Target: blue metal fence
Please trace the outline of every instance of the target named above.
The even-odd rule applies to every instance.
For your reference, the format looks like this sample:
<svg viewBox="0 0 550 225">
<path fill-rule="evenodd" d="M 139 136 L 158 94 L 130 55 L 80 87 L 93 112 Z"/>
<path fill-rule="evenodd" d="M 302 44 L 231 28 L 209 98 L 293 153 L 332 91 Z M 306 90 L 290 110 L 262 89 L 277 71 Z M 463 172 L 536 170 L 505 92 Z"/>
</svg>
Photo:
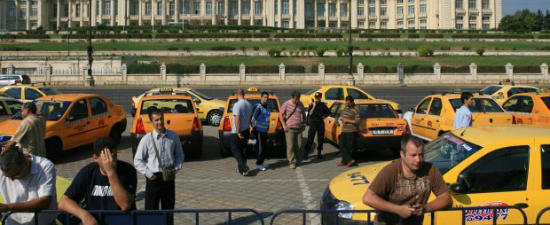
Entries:
<svg viewBox="0 0 550 225">
<path fill-rule="evenodd" d="M 537 214 L 536 221 L 536 225 L 540 225 L 540 221 L 543 215 L 549 211 L 550 211 L 550 207 L 547 207 L 543 209 Z"/>
</svg>

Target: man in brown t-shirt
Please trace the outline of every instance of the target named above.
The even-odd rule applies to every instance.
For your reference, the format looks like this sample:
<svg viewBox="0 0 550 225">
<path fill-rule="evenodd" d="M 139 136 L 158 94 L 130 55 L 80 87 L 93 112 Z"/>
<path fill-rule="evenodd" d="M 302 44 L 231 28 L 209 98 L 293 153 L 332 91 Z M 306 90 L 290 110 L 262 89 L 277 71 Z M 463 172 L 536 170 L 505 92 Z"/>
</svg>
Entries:
<svg viewBox="0 0 550 225">
<path fill-rule="evenodd" d="M 424 145 L 423 141 L 416 137 L 408 135 L 401 140 L 401 158 L 393 162 L 382 169 L 370 185 L 363 198 L 363 203 L 377 210 L 381 211 L 377 216 L 374 223 L 380 225 L 399 224 L 422 224 L 424 213 L 443 209 L 452 206 L 452 199 L 449 190 L 438 169 L 430 163 L 423 161 L 423 155 Z M 427 204 L 427 201 L 432 191 L 438 197 Z"/>
</svg>

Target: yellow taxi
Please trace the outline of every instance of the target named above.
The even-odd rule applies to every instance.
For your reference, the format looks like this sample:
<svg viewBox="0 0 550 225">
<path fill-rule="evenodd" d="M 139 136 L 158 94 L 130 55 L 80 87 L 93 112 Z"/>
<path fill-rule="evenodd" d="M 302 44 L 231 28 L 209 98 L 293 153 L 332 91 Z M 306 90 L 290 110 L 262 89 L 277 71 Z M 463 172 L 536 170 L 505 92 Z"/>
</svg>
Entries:
<svg viewBox="0 0 550 225">
<path fill-rule="evenodd" d="M 203 131 L 202 126 L 198 117 L 196 108 L 191 97 L 187 96 L 169 95 L 157 95 L 153 96 L 148 96 L 141 98 L 137 104 L 137 110 L 133 122 L 131 130 L 131 145 L 134 156 L 137 148 L 142 137 L 153 130 L 153 125 L 150 120 L 148 114 L 149 110 L 158 109 L 164 113 L 164 120 L 166 128 L 173 131 L 178 134 L 183 147 L 186 158 L 200 158 L 202 154 L 202 149 Z"/>
<path fill-rule="evenodd" d="M 146 96 L 165 95 L 170 95 L 187 96 L 191 97 L 196 105 L 197 114 L 201 121 L 205 121 L 209 124 L 214 126 L 218 126 L 221 120 L 223 112 L 223 107 L 225 106 L 225 102 L 221 100 L 210 97 L 206 95 L 195 89 L 189 88 L 155 88 L 151 89 L 140 95 L 132 97 L 132 115 L 135 115 L 136 108 L 137 104 L 141 98 Z"/>
<path fill-rule="evenodd" d="M 550 193 L 550 164 L 545 162 L 550 161 L 550 128 L 506 125 L 463 128 L 447 133 L 425 146 L 424 151 L 424 160 L 430 162 L 438 168 L 446 182 L 450 187 L 454 208 L 463 207 L 494 206 L 517 206 L 523 208 L 527 216 L 527 224 L 534 224 L 538 212 L 549 205 L 547 199 Z M 373 209 L 362 203 L 363 195 L 379 171 L 391 162 L 379 162 L 347 171 L 333 178 L 322 196 L 321 209 L 344 210 L 366 210 Z M 466 210 L 465 219 L 467 224 L 492 224 L 493 216 L 490 210 Z M 342 224 L 360 224 L 368 219 L 365 213 L 340 213 L 336 219 L 336 214 L 324 216 L 323 221 L 334 221 L 338 218 Z M 523 224 L 523 218 L 516 209 L 498 209 L 497 214 L 497 224 Z M 453 212 L 435 212 L 435 224 L 461 224 L 461 211 Z M 431 220 L 430 215 L 425 214 L 424 224 L 430 224 Z M 546 224 L 550 223 L 550 217 L 544 216 L 542 222 Z M 436 199 L 432 193 L 429 201 Z M 371 215 L 370 221 L 374 221 L 374 215 Z"/>
<path fill-rule="evenodd" d="M 326 103 L 329 108 L 336 101 L 343 101 L 348 96 L 352 96 L 356 100 L 360 100 L 367 99 L 383 101 L 391 105 L 399 114 L 402 113 L 399 107 L 399 104 L 395 102 L 386 100 L 378 99 L 366 92 L 360 88 L 355 86 L 345 85 L 328 85 L 315 88 L 302 95 L 300 99 L 304 106 L 308 107 L 311 102 L 313 101 L 315 93 L 318 92 L 322 93 L 322 101 Z"/>
<path fill-rule="evenodd" d="M 47 153 L 47 157 L 52 160 L 62 151 L 90 144 L 98 138 L 102 137 L 109 136 L 119 143 L 121 139 L 121 135 L 126 128 L 126 121 L 125 112 L 122 106 L 113 104 L 113 102 L 104 96 L 95 94 L 61 94 L 57 95 L 43 97 L 35 100 L 38 109 L 46 121 L 46 131 L 45 138 Z M 21 123 L 21 116 L 20 113 L 10 119 L 0 122 L 0 140 L 7 141 L 14 135 Z"/>
<path fill-rule="evenodd" d="M 8 119 L 13 116 L 20 110 L 22 106 L 22 102 L 16 99 L 9 97 L 4 97 L 0 96 L 0 121 L 2 121 L 6 119 Z"/>
<path fill-rule="evenodd" d="M 268 108 L 270 111 L 270 118 L 267 141 L 268 151 L 282 155 L 286 155 L 286 144 L 284 131 L 278 117 L 278 115 L 280 108 L 279 98 L 274 94 L 270 94 L 267 103 Z M 218 128 L 220 152 L 221 157 L 226 157 L 231 155 L 231 135 L 233 119 L 232 111 L 234 105 L 238 100 L 236 95 L 228 97 L 224 110 L 223 118 Z M 253 105 L 254 109 L 258 103 L 259 105 L 261 96 L 257 88 L 249 88 L 245 94 L 245 99 Z M 248 144 L 254 146 L 257 142 L 254 135 L 251 135 Z"/>
<path fill-rule="evenodd" d="M 24 102 L 30 102 L 42 97 L 47 96 L 59 94 L 56 90 L 46 86 L 37 84 L 31 84 L 27 85 L 11 85 L 0 88 L 0 93 L 4 93 L 4 94 L 16 99 L 19 99 Z"/>
<path fill-rule="evenodd" d="M 444 93 L 426 96 L 413 108 L 411 108 L 409 112 L 405 113 L 404 117 L 407 121 L 411 130 L 411 134 L 429 141 L 436 139 L 440 135 L 453 129 L 455 111 L 462 106 L 460 94 L 453 93 L 449 94 Z M 474 94 L 475 106 L 470 109 L 472 112 L 472 126 L 484 125 L 513 124 L 513 116 L 505 112 L 499 104 L 495 100 L 488 96 Z"/>
<path fill-rule="evenodd" d="M 355 102 L 358 108 L 361 119 L 357 140 L 357 146 L 380 147 L 389 147 L 395 155 L 398 155 L 400 147 L 400 140 L 403 135 L 408 133 L 408 126 L 406 121 L 398 116 L 392 106 L 384 101 L 374 100 L 356 100 Z M 338 101 L 333 103 L 330 109 L 330 115 L 324 119 L 325 127 L 325 138 L 334 143 L 338 144 L 339 137 L 342 131 L 342 124 L 338 122 L 341 113 L 345 106 L 345 102 Z"/>
<path fill-rule="evenodd" d="M 503 103 L 503 107 L 506 111 L 514 116 L 514 120 L 516 124 L 538 125 L 543 126 L 550 126 L 550 93 L 543 93 L 539 94 L 535 93 L 524 93 L 520 94 L 517 94 L 511 97 Z"/>
<path fill-rule="evenodd" d="M 491 97 L 496 100 L 499 105 L 500 105 L 510 97 L 516 94 L 523 93 L 540 93 L 541 91 L 539 88 L 531 86 L 521 85 L 516 85 L 508 81 L 504 81 L 504 82 L 498 85 L 491 85 L 480 90 L 480 93 Z"/>
</svg>

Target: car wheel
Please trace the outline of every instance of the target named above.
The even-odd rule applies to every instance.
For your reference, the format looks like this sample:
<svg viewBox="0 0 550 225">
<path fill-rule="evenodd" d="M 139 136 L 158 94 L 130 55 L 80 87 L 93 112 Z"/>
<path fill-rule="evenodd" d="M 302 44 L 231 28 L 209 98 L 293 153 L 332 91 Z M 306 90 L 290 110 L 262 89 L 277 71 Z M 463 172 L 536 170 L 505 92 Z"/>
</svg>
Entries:
<svg viewBox="0 0 550 225">
<path fill-rule="evenodd" d="M 45 141 L 46 149 L 46 157 L 52 161 L 54 161 L 55 160 L 57 156 L 59 156 L 62 150 L 62 141 L 57 138 L 50 138 Z"/>
<path fill-rule="evenodd" d="M 222 117 L 222 113 L 218 110 L 214 110 L 208 113 L 207 120 L 210 125 L 215 126 L 219 126 Z"/>
</svg>

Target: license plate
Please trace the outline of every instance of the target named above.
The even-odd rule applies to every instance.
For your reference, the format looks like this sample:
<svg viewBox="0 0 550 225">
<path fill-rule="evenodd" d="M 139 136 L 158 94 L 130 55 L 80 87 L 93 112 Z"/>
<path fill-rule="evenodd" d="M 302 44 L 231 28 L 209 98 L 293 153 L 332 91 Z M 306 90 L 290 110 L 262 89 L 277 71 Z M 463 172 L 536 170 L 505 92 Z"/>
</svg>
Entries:
<svg viewBox="0 0 550 225">
<path fill-rule="evenodd" d="M 257 142 L 257 140 L 255 139 L 249 139 L 248 142 L 249 145 L 255 145 Z"/>
<path fill-rule="evenodd" d="M 373 130 L 373 134 L 376 135 L 392 135 L 394 134 L 394 130 L 388 129 L 386 130 Z"/>
</svg>

